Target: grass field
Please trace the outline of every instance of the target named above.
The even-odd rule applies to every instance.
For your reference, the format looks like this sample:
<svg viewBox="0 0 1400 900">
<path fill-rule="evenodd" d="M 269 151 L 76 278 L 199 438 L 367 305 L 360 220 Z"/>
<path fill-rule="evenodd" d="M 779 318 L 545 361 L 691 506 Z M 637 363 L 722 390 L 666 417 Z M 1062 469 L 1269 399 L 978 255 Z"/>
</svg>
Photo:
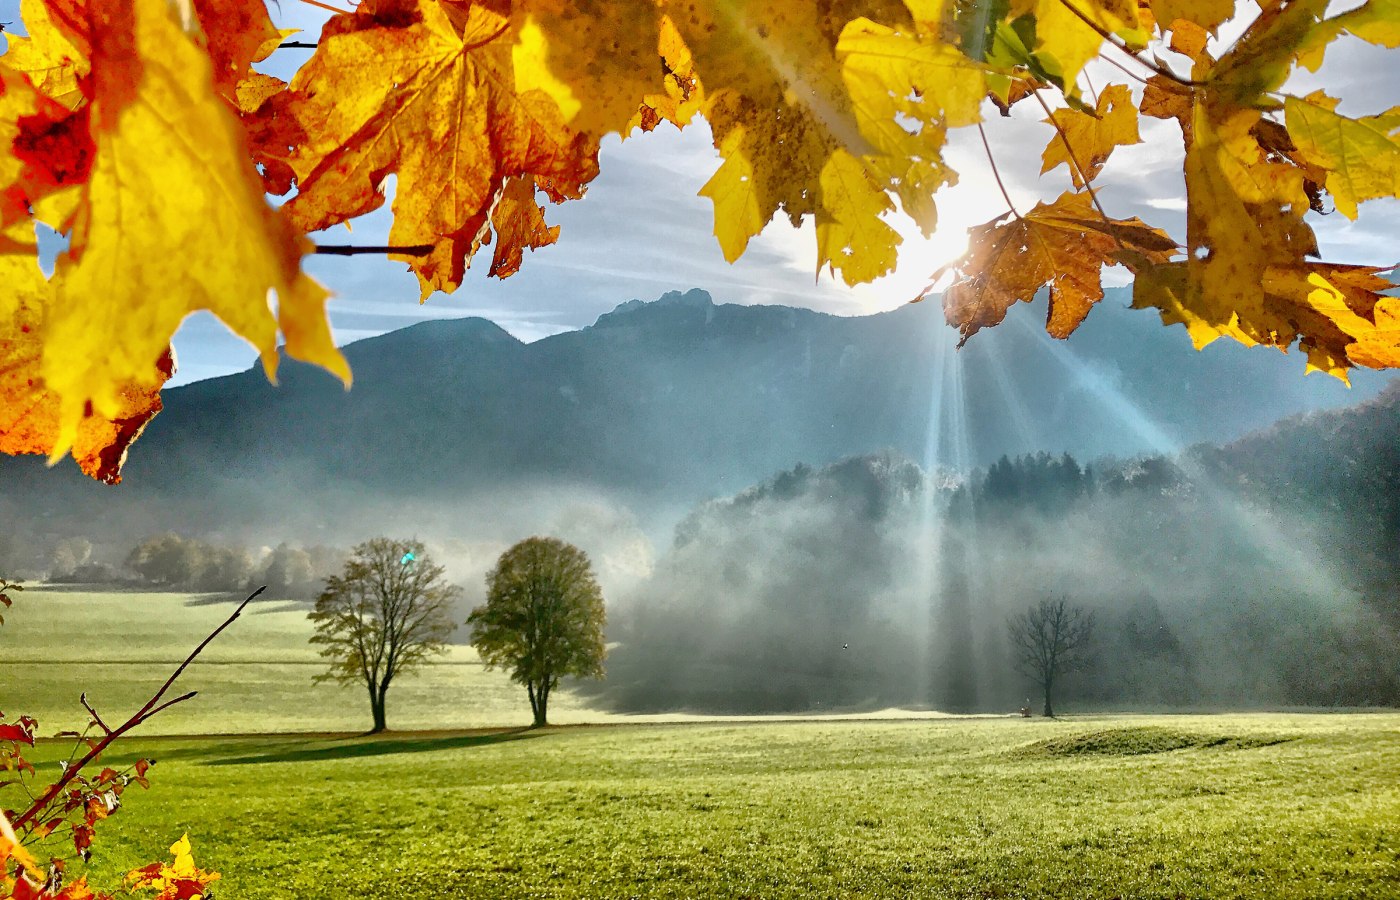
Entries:
<svg viewBox="0 0 1400 900">
<path fill-rule="evenodd" d="M 498 673 L 485 673 L 466 649 L 391 692 L 391 726 L 458 730 L 371 736 L 237 733 L 363 729 L 366 705 L 357 690 L 310 685 L 315 661 L 302 611 L 271 604 L 243 618 L 181 682 L 203 693 L 125 740 L 109 762 L 156 757 L 151 791 L 130 790 L 125 810 L 99 827 L 94 876 L 109 886 L 126 868 L 165 856 L 166 847 L 188 831 L 200 863 L 225 874 L 214 893 L 227 898 L 749 897 L 1162 898 L 1400 898 L 1400 713 L 976 719 L 635 724 L 567 702 L 555 718 L 605 723 L 539 730 L 461 729 L 478 721 L 502 726 L 529 721 L 523 697 Z M 44 733 L 81 723 L 75 698 L 84 688 L 112 718 L 143 701 L 179 658 L 232 608 L 208 597 L 25 592 L 0 631 L 0 710 L 37 713 Z M 68 745 L 43 741 L 33 756 L 50 772 Z"/>
<path fill-rule="evenodd" d="M 188 830 L 200 861 L 225 873 L 216 893 L 221 898 L 827 897 L 1090 898 L 1389 898 L 1400 894 L 1400 714 L 1354 714 L 911 722 L 796 722 L 772 724 L 589 726 L 522 732 L 348 738 L 131 739 L 125 751 L 157 756 L 153 790 L 130 794 L 127 807 L 99 835 L 97 866 L 105 876 L 160 854 Z"/>
<path fill-rule="evenodd" d="M 43 734 L 82 727 L 87 720 L 77 698 L 85 690 L 102 713 L 116 719 L 140 706 L 192 648 L 232 612 L 237 600 L 222 596 L 159 593 L 113 593 L 25 590 L 6 614 L 0 637 L 0 708 L 10 716 L 22 711 L 39 718 Z M 312 634 L 304 606 L 288 603 L 256 603 L 206 650 L 180 681 L 183 690 L 199 690 L 200 697 L 162 714 L 145 728 L 146 733 L 181 734 L 353 731 L 370 727 L 369 705 L 364 689 L 311 682 L 325 667 L 308 639 Z M 459 645 L 422 673 L 396 679 L 391 687 L 388 711 L 391 728 L 434 729 L 529 724 L 530 714 L 525 692 L 500 672 L 486 672 L 472 648 Z M 564 723 L 595 720 L 599 717 L 565 692 L 551 703 L 552 720 Z"/>
</svg>

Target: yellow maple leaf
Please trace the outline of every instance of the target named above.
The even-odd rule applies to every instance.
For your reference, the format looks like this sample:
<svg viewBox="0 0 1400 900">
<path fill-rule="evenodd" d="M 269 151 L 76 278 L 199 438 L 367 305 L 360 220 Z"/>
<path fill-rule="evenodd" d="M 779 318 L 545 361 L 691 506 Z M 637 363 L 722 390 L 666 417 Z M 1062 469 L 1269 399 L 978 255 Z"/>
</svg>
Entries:
<svg viewBox="0 0 1400 900">
<path fill-rule="evenodd" d="M 1285 118 L 1288 131 L 1300 155 L 1327 171 L 1326 184 L 1335 201 L 1337 210 L 1355 221 L 1358 203 L 1373 199 L 1400 195 L 1400 106 L 1380 115 L 1354 119 L 1335 113 L 1336 100 L 1318 92 L 1303 98 L 1288 97 L 1285 101 Z"/>
<path fill-rule="evenodd" d="M 1019 5 L 1028 6 L 1035 15 L 1036 56 L 1051 76 L 1055 77 L 1067 93 L 1077 93 L 1076 80 L 1085 65 L 1097 56 L 1105 41 L 1103 34 L 1119 35 L 1131 47 L 1145 47 L 1147 36 L 1140 23 L 1138 6 L 1135 0 L 1020 0 Z M 1013 11 L 1019 7 L 1014 2 Z"/>
<path fill-rule="evenodd" d="M 75 109 L 88 99 L 79 86 L 79 79 L 86 77 L 90 70 L 88 41 L 57 25 L 45 0 L 22 0 L 20 11 L 28 36 L 6 34 L 8 49 L 3 58 L 4 64 L 13 70 L 24 73 L 39 91 L 69 109 Z"/>
<path fill-rule="evenodd" d="M 1056 110 L 1046 122 L 1056 126 L 1057 133 L 1043 151 L 1041 174 L 1047 173 L 1063 163 L 1069 167 L 1075 188 L 1081 189 L 1099 173 L 1115 147 L 1140 143 L 1137 112 L 1127 85 L 1113 84 L 1106 87 L 1099 96 L 1095 115 L 1070 108 Z"/>
<path fill-rule="evenodd" d="M 155 863 L 129 872 L 126 877 L 127 888 L 133 890 L 156 890 L 154 900 L 193 900 L 205 896 L 208 885 L 220 878 L 220 874 L 199 869 L 194 861 L 188 835 L 184 835 L 169 848 L 173 858 L 170 863 Z"/>
<path fill-rule="evenodd" d="M 838 149 L 859 160 L 870 176 L 875 172 L 867 157 L 871 149 L 853 114 L 834 49 L 845 21 L 829 20 L 815 4 L 771 4 L 760 0 L 743 0 L 724 7 L 700 4 L 670 11 L 679 37 L 689 49 L 703 88 L 702 115 L 710 125 L 724 162 L 700 193 L 715 201 L 715 231 L 726 257 L 732 260 L 780 210 L 796 226 L 809 214 L 828 224 L 839 221 L 861 230 L 848 215 L 843 218 L 823 189 L 822 176 L 827 172 L 827 185 L 845 199 L 859 182 L 832 175 L 844 165 L 827 166 Z M 818 266 L 832 266 L 849 284 L 882 269 L 887 248 L 869 241 L 856 248 L 838 248 L 831 239 L 819 246 Z"/>
<path fill-rule="evenodd" d="M 1334 17 L 1325 20 L 1306 37 L 1300 48 L 1299 64 L 1315 72 L 1320 68 L 1327 50 L 1340 35 L 1346 33 L 1371 43 L 1391 49 L 1400 48 L 1400 0 L 1368 0 L 1360 6 Z"/>
<path fill-rule="evenodd" d="M 307 245 L 264 200 L 237 121 L 215 93 L 209 61 L 198 37 L 165 0 L 90 0 L 86 20 L 103 29 L 104 39 L 93 43 L 89 104 L 72 114 L 90 128 L 91 166 L 84 182 L 67 191 L 61 220 L 48 219 L 55 228 L 72 231 L 70 246 L 56 261 L 39 372 L 43 388 L 58 399 L 58 427 L 50 457 L 61 455 L 73 445 L 86 418 L 117 420 L 129 412 L 129 392 L 157 390 L 164 379 L 158 365 L 183 317 L 197 309 L 209 309 L 259 350 L 270 377 L 276 372 L 279 323 L 290 355 L 323 365 L 349 382 L 349 369 L 332 343 L 324 312 L 325 291 L 298 270 Z M 269 311 L 269 290 L 276 293 L 277 313 Z"/>
<path fill-rule="evenodd" d="M 44 388 L 39 369 L 48 336 L 45 319 L 54 302 L 54 287 L 43 275 L 34 256 L 0 255 L 0 279 L 8 288 L 0 298 L 0 453 L 53 455 L 61 429 L 59 396 Z M 119 389 L 120 405 L 115 414 L 82 416 L 73 439 L 72 454 L 86 475 L 110 483 L 120 482 L 120 471 L 127 449 L 161 407 L 159 388 L 173 372 L 172 357 L 167 353 L 153 365 L 148 378 Z"/>
<path fill-rule="evenodd" d="M 1075 330 L 1102 295 L 1101 270 L 1104 265 L 1123 264 L 1136 273 L 1168 261 L 1178 247 L 1166 234 L 1136 219 L 1120 220 L 1106 218 L 1093 206 L 1088 193 L 1065 193 L 1051 204 L 1041 203 L 1024 215 L 1005 214 L 970 231 L 968 253 L 946 269 L 956 273 L 956 280 L 942 295 L 947 322 L 961 330 L 963 343 L 979 329 L 999 324 L 1015 302 L 1029 302 L 1041 287 L 1049 286 L 1048 334 L 1063 339 Z"/>
<path fill-rule="evenodd" d="M 866 166 L 898 195 L 903 209 L 928 236 L 936 230 L 937 216 L 933 196 L 942 185 L 955 183 L 956 175 L 942 161 L 941 154 L 949 128 L 971 125 L 981 120 L 981 105 L 987 91 L 985 68 L 942 40 L 940 33 L 915 28 L 900 30 L 859 18 L 844 27 L 835 50 L 856 120 L 871 148 Z"/>
<path fill-rule="evenodd" d="M 516 90 L 521 93 L 534 86 L 533 79 L 543 79 L 539 85 L 555 98 L 570 129 L 595 137 L 615 132 L 626 133 L 643 97 L 665 91 L 659 59 L 668 36 L 663 34 L 661 6 L 653 0 L 609 0 L 605 15 L 591 0 L 525 0 L 512 4 L 512 22 L 518 41 L 515 62 Z"/>
<path fill-rule="evenodd" d="M 828 158 L 820 179 L 824 202 L 816 217 L 818 256 L 834 269 L 839 269 L 849 284 L 868 282 L 893 270 L 897 260 L 896 249 L 902 240 L 898 233 L 879 217 L 893 210 L 894 205 L 859 160 L 846 151 L 838 149 Z"/>
</svg>

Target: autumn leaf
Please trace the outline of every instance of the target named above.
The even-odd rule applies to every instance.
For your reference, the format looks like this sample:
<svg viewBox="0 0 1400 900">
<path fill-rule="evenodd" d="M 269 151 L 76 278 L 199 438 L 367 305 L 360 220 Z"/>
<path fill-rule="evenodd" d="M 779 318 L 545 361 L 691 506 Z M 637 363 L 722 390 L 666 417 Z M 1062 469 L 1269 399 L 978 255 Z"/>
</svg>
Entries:
<svg viewBox="0 0 1400 900">
<path fill-rule="evenodd" d="M 1050 77 L 1069 94 L 1077 94 L 1077 79 L 1086 64 L 1098 55 L 1105 42 L 1104 34 L 1118 35 L 1130 47 L 1144 47 L 1147 36 L 1140 23 L 1137 0 L 1013 0 L 1012 15 L 1025 10 L 1033 15 L 1036 39 L 1035 56 Z"/>
<path fill-rule="evenodd" d="M 193 7 L 205 38 L 216 90 L 236 108 L 240 108 L 239 87 L 246 81 L 252 80 L 266 86 L 268 76 L 260 76 L 251 69 L 252 64 L 267 58 L 284 39 L 284 34 L 273 26 L 264 0 L 193 0 Z"/>
<path fill-rule="evenodd" d="M 126 877 L 127 887 L 131 890 L 152 890 L 156 892 L 152 900 L 191 900 L 205 896 L 209 884 L 219 879 L 220 874 L 199 869 L 194 862 L 187 834 L 169 848 L 173 858 L 171 863 L 155 863 L 129 872 Z"/>
<path fill-rule="evenodd" d="M 1350 34 L 1362 40 L 1391 49 L 1400 48 L 1400 0 L 1369 0 L 1361 5 L 1337 16 L 1325 20 L 1303 40 L 1299 53 L 1299 64 L 1312 71 L 1317 71 L 1322 63 L 1327 49 L 1341 34 Z"/>
<path fill-rule="evenodd" d="M 1358 203 L 1373 199 L 1400 195 L 1400 106 L 1380 115 L 1354 119 L 1335 113 L 1336 100 L 1318 91 L 1304 98 L 1285 98 L 1286 127 L 1300 154 L 1326 172 L 1326 187 L 1333 197 L 1338 211 L 1354 221 L 1358 216 Z"/>
<path fill-rule="evenodd" d="M 56 429 L 49 455 L 57 457 L 75 445 L 87 419 L 119 424 L 119 444 L 140 430 L 133 418 L 150 417 L 154 394 L 170 373 L 161 363 L 172 335 L 188 312 L 207 308 L 258 349 L 269 375 L 276 373 L 279 323 L 290 355 L 321 364 L 348 380 L 348 367 L 332 343 L 324 313 L 325 291 L 299 271 L 300 257 L 309 247 L 264 200 L 237 120 L 215 93 L 208 60 L 196 34 L 186 30 L 176 10 L 162 0 L 95 0 L 86 9 L 86 26 L 103 31 L 104 40 L 94 43 L 90 78 L 82 81 L 91 101 L 71 114 L 82 126 L 71 129 L 73 138 L 90 140 L 92 159 L 84 180 L 59 194 L 65 205 L 35 208 L 55 228 L 70 232 L 70 246 L 56 261 L 51 300 L 43 301 L 42 350 L 29 407 L 56 405 Z M 16 348 L 30 341 L 9 330 L 2 337 Z M 277 314 L 268 311 L 268 290 L 277 293 Z"/>
<path fill-rule="evenodd" d="M 548 226 L 544 219 L 544 209 L 537 204 L 534 178 L 518 177 L 507 182 L 493 211 L 491 220 L 495 233 L 495 249 L 489 275 L 499 277 L 507 277 L 519 270 L 525 249 L 537 249 L 554 243 L 558 238 L 559 226 Z"/>
<path fill-rule="evenodd" d="M 10 288 L 0 299 L 0 453 L 15 454 L 39 453 L 49 456 L 62 451 L 59 434 L 62 430 L 60 397 L 42 386 L 41 362 L 48 336 L 45 318 L 54 305 L 55 288 L 42 274 L 33 256 L 0 255 L 0 279 Z M 173 358 L 167 353 L 154 363 L 149 378 L 140 381 L 153 386 L 128 385 L 119 390 L 119 406 L 114 416 L 82 415 L 70 450 L 83 472 L 96 479 L 111 483 L 120 482 L 120 471 L 127 449 L 161 407 L 158 389 L 173 372 Z"/>
<path fill-rule="evenodd" d="M 1220 25 L 1234 16 L 1236 8 L 1235 0 L 1149 0 L 1149 5 L 1157 22 L 1169 27 L 1178 21 L 1186 21 L 1203 32 L 1212 34 L 1216 33 Z"/>
<path fill-rule="evenodd" d="M 901 206 L 928 237 L 937 229 L 937 215 L 933 197 L 939 187 L 956 182 L 956 176 L 940 159 L 948 129 L 973 124 L 981 120 L 981 105 L 987 91 L 984 66 L 974 62 L 937 34 L 911 28 L 902 31 L 859 18 L 844 28 L 835 50 L 859 129 L 871 147 L 866 160 L 867 169 L 882 180 L 878 187 L 892 190 L 900 198 Z M 870 215 L 883 205 L 866 196 L 862 202 Z"/>
<path fill-rule="evenodd" d="M 265 152 L 275 156 L 276 144 L 296 144 L 285 160 L 295 173 L 299 191 L 284 208 L 302 230 L 315 231 L 376 209 L 384 202 L 384 178 L 397 175 L 391 244 L 432 247 L 426 256 L 401 256 L 418 275 L 423 295 L 459 286 L 468 261 L 487 238 L 491 212 L 509 178 L 528 177 L 548 180 L 558 195 L 577 197 L 597 173 L 597 141 L 567 128 L 558 90 L 540 81 L 517 92 L 516 71 L 547 67 L 548 45 L 540 40 L 512 47 L 510 20 L 485 6 L 464 7 L 437 0 L 367 0 L 354 11 L 331 18 L 323 30 L 316 55 L 296 73 L 288 91 L 263 106 L 260 114 L 278 121 L 262 138 Z"/>
<path fill-rule="evenodd" d="M 1041 287 L 1049 286 L 1048 334 L 1063 339 L 1077 328 L 1095 303 L 1102 299 L 1101 268 L 1105 265 L 1123 264 L 1136 273 L 1148 266 L 1167 262 L 1178 247 L 1166 234 L 1136 219 L 1118 220 L 1107 218 L 1093 206 L 1088 193 L 1066 193 L 1051 204 L 1041 203 L 1023 217 L 1008 213 L 969 231 L 969 252 L 949 268 L 957 277 L 942 297 L 947 322 L 962 331 L 962 344 L 977 331 L 1000 323 L 1014 302 L 1029 302 Z"/>
<path fill-rule="evenodd" d="M 1069 167 L 1075 188 L 1080 189 L 1097 176 L 1115 147 L 1140 143 L 1136 108 L 1129 90 L 1125 85 L 1109 85 L 1099 95 L 1095 115 L 1069 108 L 1056 110 L 1046 122 L 1054 125 L 1057 132 L 1043 152 L 1041 174 L 1047 173 L 1063 163 Z"/>
<path fill-rule="evenodd" d="M 80 86 L 80 79 L 86 78 L 90 71 L 89 57 L 91 52 L 90 43 L 84 35 L 74 34 L 71 28 L 63 28 L 52 16 L 46 0 L 21 0 L 20 12 L 28 36 L 6 33 L 8 48 L 3 58 L 4 65 L 27 76 L 34 87 L 46 96 L 70 110 L 85 104 L 88 98 Z"/>
</svg>

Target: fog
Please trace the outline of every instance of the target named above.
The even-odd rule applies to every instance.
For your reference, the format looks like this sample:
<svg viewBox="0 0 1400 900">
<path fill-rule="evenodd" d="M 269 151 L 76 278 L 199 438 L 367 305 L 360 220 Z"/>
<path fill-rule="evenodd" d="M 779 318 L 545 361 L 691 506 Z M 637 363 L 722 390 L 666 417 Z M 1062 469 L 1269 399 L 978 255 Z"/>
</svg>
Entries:
<svg viewBox="0 0 1400 900">
<path fill-rule="evenodd" d="M 652 711 L 679 709 L 710 713 L 844 711 L 896 706 L 954 711 L 1011 711 L 1022 705 L 1035 687 L 1014 673 L 1006 619 L 1042 598 L 1064 597 L 1097 617 L 1092 669 L 1062 681 L 1060 702 L 1096 708 L 1230 708 L 1303 704 L 1356 705 L 1391 703 L 1398 697 L 1392 630 L 1355 594 L 1326 550 L 1327 531 L 1302 517 L 1268 510 L 1188 477 L 1169 463 L 1105 463 L 1074 491 L 1055 497 L 1054 466 L 1010 496 L 995 496 L 993 479 L 980 472 L 959 484 L 945 473 L 927 474 L 911 463 L 887 456 L 852 459 L 818 471 L 801 466 L 735 498 L 710 503 L 682 522 L 652 576 L 614 604 L 609 678 L 596 692 L 600 702 L 615 710 Z"/>
</svg>

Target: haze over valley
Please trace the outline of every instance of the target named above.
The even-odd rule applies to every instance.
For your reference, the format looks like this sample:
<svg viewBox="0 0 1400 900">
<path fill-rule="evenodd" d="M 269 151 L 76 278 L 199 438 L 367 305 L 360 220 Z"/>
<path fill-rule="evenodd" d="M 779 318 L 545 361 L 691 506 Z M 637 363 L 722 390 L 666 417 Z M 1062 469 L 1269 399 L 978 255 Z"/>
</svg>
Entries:
<svg viewBox="0 0 1400 900">
<path fill-rule="evenodd" d="M 506 546 L 533 533 L 560 536 L 590 553 L 609 607 L 609 678 L 583 687 L 580 703 L 608 712 L 799 713 L 900 708 L 999 713 L 1020 705 L 1028 689 L 1007 660 L 1006 619 L 1042 597 L 1067 597 L 1097 614 L 1095 666 L 1065 683 L 1065 703 L 1082 708 L 1181 709 L 1383 705 L 1400 701 L 1400 677 L 1391 660 L 1400 620 L 1391 552 L 1400 531 L 1395 448 L 1400 445 L 1400 390 L 1375 373 L 1358 373 L 1352 389 L 1322 375 L 1301 377 L 1302 358 L 1218 344 L 1197 355 L 1180 329 L 1166 329 L 1114 292 L 1068 343 L 1046 338 L 1029 307 L 959 349 L 934 302 L 855 319 L 784 307 L 716 305 L 699 289 L 622 304 L 591 327 L 525 344 L 482 318 L 430 322 L 347 346 L 356 384 L 349 394 L 323 372 L 285 361 L 277 388 L 258 369 L 170 390 L 114 489 L 30 459 L 0 459 L 0 515 L 31 526 L 0 538 L 0 566 L 31 578 L 124 580 L 134 586 L 221 591 L 272 578 L 282 600 L 309 600 L 352 544 L 383 533 L 422 538 L 463 588 L 457 619 L 484 599 L 483 575 Z M 132 551 L 168 532 L 199 550 L 200 570 L 173 576 Z"/>
</svg>

